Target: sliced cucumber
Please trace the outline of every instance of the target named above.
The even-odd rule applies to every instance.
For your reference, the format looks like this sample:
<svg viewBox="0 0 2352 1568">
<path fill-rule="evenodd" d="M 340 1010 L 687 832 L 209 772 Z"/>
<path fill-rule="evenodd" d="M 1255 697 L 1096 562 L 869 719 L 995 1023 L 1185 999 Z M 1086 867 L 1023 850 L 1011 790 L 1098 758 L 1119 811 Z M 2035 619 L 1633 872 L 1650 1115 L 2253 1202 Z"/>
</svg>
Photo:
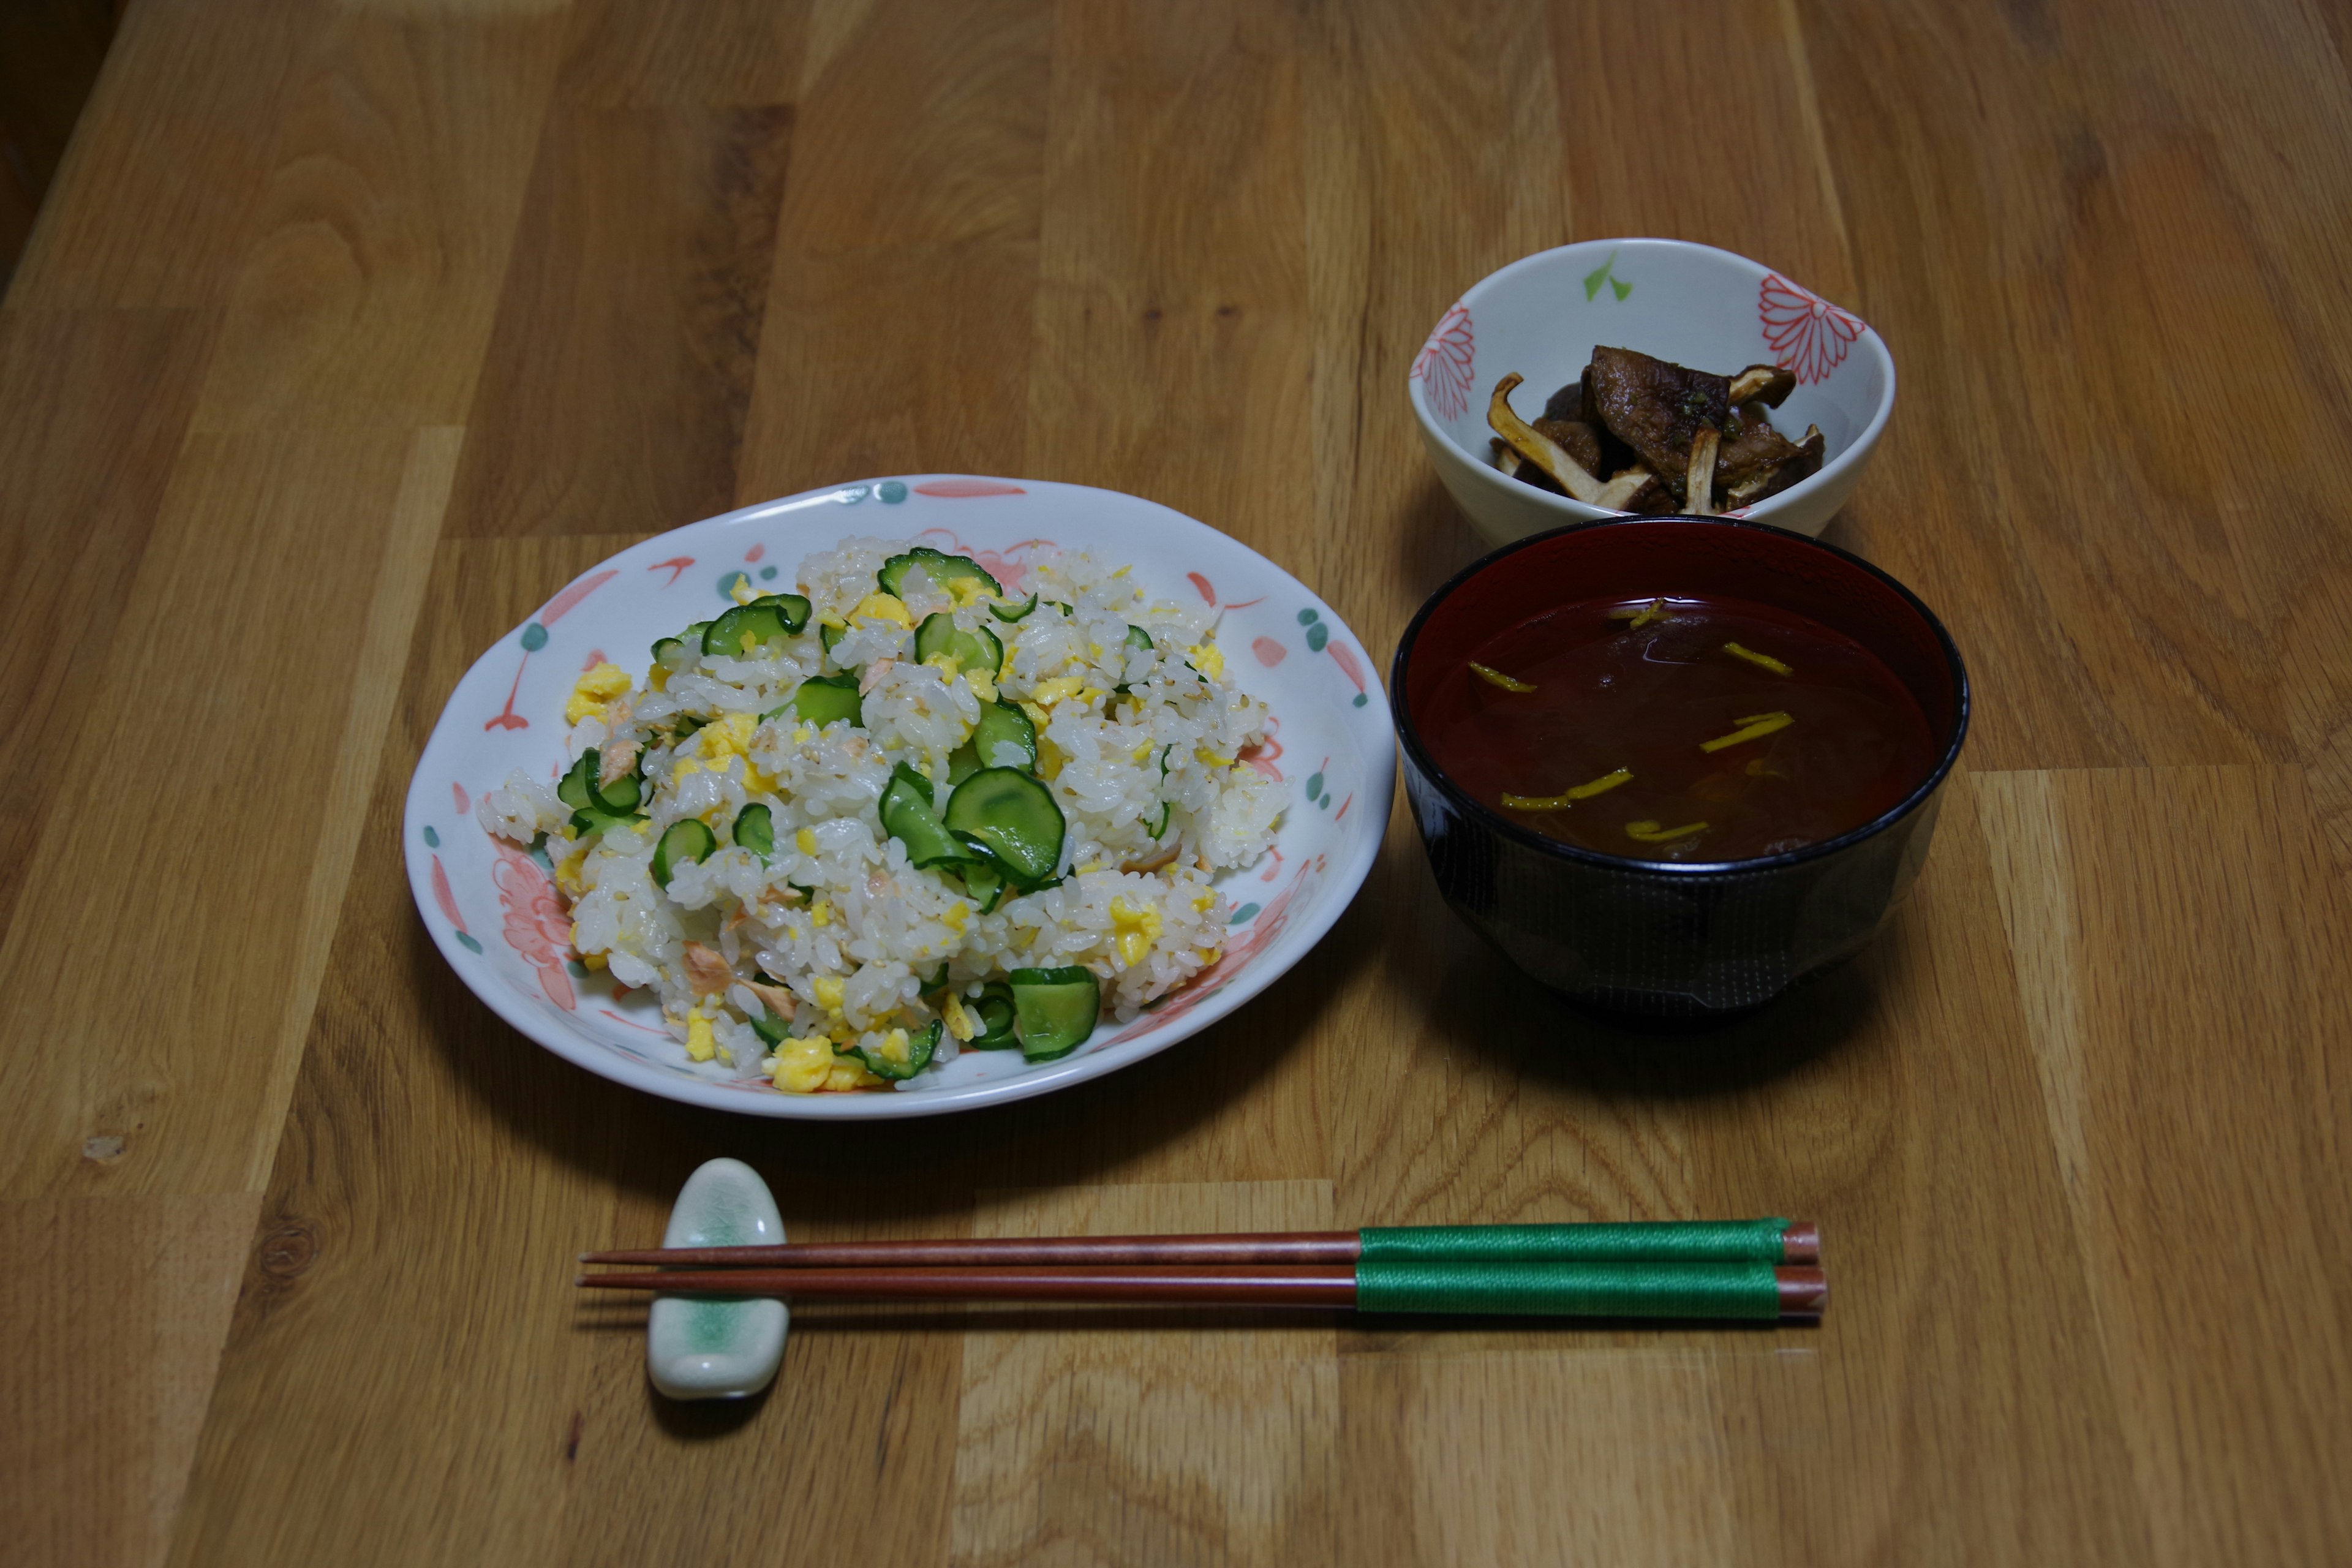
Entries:
<svg viewBox="0 0 2352 1568">
<path fill-rule="evenodd" d="M 655 663 L 675 671 L 682 668 L 689 653 L 684 639 L 675 637 L 666 637 L 651 645 L 651 656 Z"/>
<path fill-rule="evenodd" d="M 967 894 L 976 900 L 982 914 L 992 913 L 1001 900 L 1006 885 L 1003 875 L 992 866 L 976 862 L 960 868 Z"/>
<path fill-rule="evenodd" d="M 782 1046 L 788 1037 L 789 1028 L 787 1022 L 764 1008 L 760 1016 L 750 1020 L 751 1026 L 761 1041 L 772 1050 Z"/>
<path fill-rule="evenodd" d="M 819 627 L 819 636 L 822 647 L 829 655 L 840 638 L 845 635 L 846 628 L 827 624 L 821 624 Z"/>
<path fill-rule="evenodd" d="M 709 626 L 703 636 L 701 649 L 704 654 L 740 658 L 755 653 L 766 643 L 789 637 L 795 628 L 788 623 L 785 614 L 771 598 L 763 598 L 729 609 Z"/>
<path fill-rule="evenodd" d="M 956 787 L 940 818 L 949 831 L 985 848 L 1010 879 L 1025 886 L 1039 883 L 1055 873 L 1064 843 L 1066 823 L 1048 787 L 1027 772 L 1011 767 L 982 768 Z"/>
<path fill-rule="evenodd" d="M 1164 835 L 1169 826 L 1172 810 L 1171 803 L 1164 801 L 1160 803 L 1156 822 L 1147 817 L 1146 823 L 1151 837 L 1156 840 Z"/>
<path fill-rule="evenodd" d="M 971 737 L 950 755 L 950 784 L 959 784 L 984 766 L 1019 766 L 1034 772 L 1039 761 L 1036 731 L 1028 715 L 1016 706 L 1001 700 L 984 705 Z M 1008 763 L 1002 760 L 1002 749 L 1008 744 L 1018 748 L 1022 755 L 1019 763 Z"/>
<path fill-rule="evenodd" d="M 657 884 L 666 889 L 670 885 L 676 868 L 687 861 L 701 862 L 717 848 L 716 836 L 707 825 L 695 818 L 684 818 L 671 824 L 658 841 L 651 863 L 652 873 Z"/>
<path fill-rule="evenodd" d="M 1002 597 L 1002 588 L 996 579 L 968 556 L 950 556 L 928 546 L 919 546 L 908 552 L 887 559 L 877 574 L 878 585 L 887 593 L 902 597 L 901 587 L 908 568 L 919 564 L 932 585 L 942 593 L 950 592 L 947 584 L 958 578 L 975 580 L 984 584 L 992 597 Z"/>
<path fill-rule="evenodd" d="M 980 857 L 947 829 L 932 805 L 932 790 L 929 780 L 902 763 L 895 767 L 879 804 L 879 816 L 886 831 L 905 845 L 910 865 L 919 868 L 976 862 Z"/>
<path fill-rule="evenodd" d="M 990 1049 L 1015 1049 L 1019 1044 L 1015 1029 L 1015 1005 L 1012 988 L 1002 980 L 986 984 L 976 1001 L 965 1004 L 980 1026 L 981 1033 L 964 1044 L 967 1048 Z"/>
<path fill-rule="evenodd" d="M 1024 1058 L 1033 1062 L 1055 1059 L 1068 1054 L 1090 1037 L 1099 1016 L 1099 984 L 1094 973 L 1081 965 L 1049 969 L 1013 969 L 1009 976 L 1016 1035 Z"/>
<path fill-rule="evenodd" d="M 643 826 L 647 819 L 643 815 L 623 816 L 606 813 L 593 806 L 574 813 L 569 822 L 575 835 L 582 838 L 616 827 L 634 828 Z"/>
<path fill-rule="evenodd" d="M 923 1029 L 907 1032 L 903 1057 L 888 1054 L 882 1047 L 859 1045 L 856 1053 L 870 1071 L 886 1079 L 899 1081 L 911 1079 L 929 1062 L 938 1044 L 942 1029 L 942 1021 L 935 1017 Z"/>
<path fill-rule="evenodd" d="M 773 851 L 773 827 L 772 812 L 765 804 L 752 803 L 744 806 L 736 818 L 730 833 L 734 843 L 758 856 L 764 861 Z"/>
<path fill-rule="evenodd" d="M 559 799 L 577 811 L 589 811 L 594 806 L 595 779 L 602 767 L 598 749 L 591 748 L 581 755 L 560 781 L 557 789 Z"/>
<path fill-rule="evenodd" d="M 954 657 L 960 669 L 984 668 L 992 675 L 1003 665 L 1002 643 L 987 629 L 966 630 L 959 626 L 950 612 L 938 612 L 927 617 L 918 629 L 915 643 L 916 660 L 924 662 L 942 653 Z"/>
<path fill-rule="evenodd" d="M 797 718 L 820 727 L 843 720 L 854 725 L 862 725 L 862 703 L 856 677 L 848 674 L 813 677 L 803 684 L 794 694 L 791 706 Z"/>
<path fill-rule="evenodd" d="M 1008 623 L 1015 623 L 1024 619 L 1034 610 L 1039 601 L 1037 594 L 1032 593 L 1025 602 L 1016 606 L 1010 606 L 1003 602 L 989 605 L 990 614 L 999 620 Z"/>
<path fill-rule="evenodd" d="M 594 774 L 590 775 L 592 807 L 612 816 L 625 816 L 636 811 L 643 803 L 645 793 L 640 770 L 634 768 L 608 784 L 596 784 Z"/>
<path fill-rule="evenodd" d="M 796 593 L 766 594 L 751 602 L 753 606 L 769 605 L 776 609 L 783 622 L 788 635 L 798 635 L 807 625 L 813 607 L 809 598 Z"/>
<path fill-rule="evenodd" d="M 1151 635 L 1146 629 L 1130 624 L 1127 628 L 1125 641 L 1128 646 L 1149 651 L 1156 647 Z"/>
</svg>

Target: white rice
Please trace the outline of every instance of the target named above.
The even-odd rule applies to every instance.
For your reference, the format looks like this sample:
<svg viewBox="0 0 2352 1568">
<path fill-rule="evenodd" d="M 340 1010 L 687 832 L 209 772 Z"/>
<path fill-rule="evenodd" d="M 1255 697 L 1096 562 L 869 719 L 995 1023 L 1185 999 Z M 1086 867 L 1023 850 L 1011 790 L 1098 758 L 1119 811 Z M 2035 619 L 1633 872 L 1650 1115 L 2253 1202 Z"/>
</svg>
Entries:
<svg viewBox="0 0 2352 1568">
<path fill-rule="evenodd" d="M 1217 961 L 1230 911 L 1209 878 L 1255 862 L 1271 844 L 1287 792 L 1241 759 L 1265 734 L 1266 707 L 1224 681 L 1212 610 L 1154 595 L 1082 553 L 1060 552 L 1033 567 L 1013 603 L 1036 591 L 1039 605 L 1017 623 L 992 617 L 982 596 L 961 604 L 914 568 L 902 582 L 905 626 L 877 595 L 877 570 L 908 543 L 856 538 L 801 563 L 797 585 L 814 605 L 804 631 L 753 658 L 690 655 L 676 669 L 621 686 L 620 671 L 590 672 L 574 700 L 573 748 L 643 747 L 646 823 L 579 839 L 554 789 L 519 772 L 478 803 L 487 831 L 543 847 L 572 907 L 576 951 L 623 985 L 655 989 L 682 1058 L 707 1062 L 704 1070 L 799 1091 L 879 1086 L 851 1051 L 946 1017 L 933 1067 L 954 1057 L 961 999 L 1015 968 L 1082 965 L 1098 977 L 1106 1010 L 1123 1022 Z M 896 763 L 924 773 L 944 805 L 950 753 L 964 743 L 992 694 L 1039 715 L 1040 768 L 1066 821 L 1059 884 L 1005 897 L 985 915 L 956 878 L 908 866 L 905 846 L 884 832 L 877 807 Z M 999 679 L 914 661 L 912 627 L 937 610 L 996 634 L 1007 652 Z M 756 717 L 784 706 L 810 676 L 862 671 L 862 727 Z M 656 885 L 650 862 L 662 831 L 685 816 L 709 824 L 720 846 L 705 862 L 677 865 L 667 890 Z M 793 994 L 790 1037 L 772 1052 L 751 1026 L 766 1010 L 748 983 L 779 985 Z M 729 841 L 737 815 L 752 801 L 770 807 L 774 846 L 766 861 Z M 685 963 L 689 942 L 718 952 L 732 976 L 697 994 Z M 674 741 L 671 728 L 685 715 L 706 721 L 698 733 Z M 1128 643 L 1130 624 L 1152 635 L 1150 650 Z M 828 653 L 819 626 L 840 632 Z M 928 988 L 944 961 L 948 984 Z"/>
</svg>

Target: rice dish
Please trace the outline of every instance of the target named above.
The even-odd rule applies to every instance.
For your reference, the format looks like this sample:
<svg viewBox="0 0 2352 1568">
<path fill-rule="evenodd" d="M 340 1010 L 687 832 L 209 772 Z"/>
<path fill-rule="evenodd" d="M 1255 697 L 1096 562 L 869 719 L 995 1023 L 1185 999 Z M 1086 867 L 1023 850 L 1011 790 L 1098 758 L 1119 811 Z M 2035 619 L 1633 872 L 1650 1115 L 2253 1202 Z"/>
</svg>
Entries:
<svg viewBox="0 0 2352 1568">
<path fill-rule="evenodd" d="M 802 1093 L 910 1086 L 965 1048 L 1006 1048 L 1045 1061 L 1076 1049 L 1104 1014 L 1127 1021 L 1217 962 L 1231 910 L 1211 877 L 1252 864 L 1270 847 L 1287 795 L 1250 756 L 1267 731 L 1266 706 L 1227 682 L 1213 610 L 1151 594 L 1129 574 L 1076 552 L 1047 554 L 1008 585 L 971 560 L 906 542 L 855 538 L 800 563 L 795 595 L 736 588 L 737 606 L 656 644 L 643 679 L 606 663 L 583 673 L 568 706 L 572 763 L 554 784 L 518 771 L 478 805 L 485 829 L 542 853 L 572 910 L 574 950 L 624 988 L 652 988 L 681 1056 L 704 1071 Z"/>
</svg>

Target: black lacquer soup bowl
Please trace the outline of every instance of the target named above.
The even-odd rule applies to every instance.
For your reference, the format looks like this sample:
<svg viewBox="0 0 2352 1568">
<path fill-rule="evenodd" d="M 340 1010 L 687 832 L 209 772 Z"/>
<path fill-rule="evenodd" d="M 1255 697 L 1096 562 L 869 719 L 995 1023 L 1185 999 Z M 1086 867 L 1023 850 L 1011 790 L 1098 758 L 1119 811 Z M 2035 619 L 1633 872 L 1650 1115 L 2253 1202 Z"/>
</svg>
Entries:
<svg viewBox="0 0 2352 1568">
<path fill-rule="evenodd" d="M 1932 837 L 1940 794 L 1962 747 L 1970 710 L 1967 673 L 1950 637 L 1917 597 L 1883 572 L 1846 552 L 1786 530 L 1720 518 L 1643 518 L 1576 524 L 1528 537 L 1484 557 L 1446 584 L 1421 607 L 1397 649 L 1389 683 L 1410 799 L 1440 891 L 1451 907 L 1523 971 L 1584 1010 L 1622 1022 L 1685 1026 L 1738 1017 L 1856 953 L 1879 931 L 1916 879 Z M 1855 640 L 1883 661 L 1918 702 L 1935 739 L 1935 764 L 1895 805 L 1854 830 L 1781 854 L 1719 862 L 1652 861 L 1604 854 L 1549 838 L 1474 798 L 1434 759 L 1425 740 L 1442 672 L 1458 668 L 1495 632 L 1571 602 L 1664 592 L 1755 601 L 1809 617 Z"/>
</svg>

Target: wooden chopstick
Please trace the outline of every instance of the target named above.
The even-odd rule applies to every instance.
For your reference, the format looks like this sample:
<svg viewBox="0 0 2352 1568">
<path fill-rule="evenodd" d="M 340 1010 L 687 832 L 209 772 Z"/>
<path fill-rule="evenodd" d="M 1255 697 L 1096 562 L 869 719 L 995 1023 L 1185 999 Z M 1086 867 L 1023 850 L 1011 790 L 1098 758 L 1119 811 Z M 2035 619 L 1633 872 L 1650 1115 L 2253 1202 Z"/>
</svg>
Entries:
<svg viewBox="0 0 2352 1568">
<path fill-rule="evenodd" d="M 1349 1308 L 1357 1303 L 1357 1273 L 1352 1266 L 1287 1267 L 1262 1265 L 1224 1266 L 836 1268 L 784 1269 L 672 1270 L 579 1276 L 576 1284 L 591 1289 L 778 1298 L 1188 1304 Z M 1827 1284 L 1822 1269 L 1787 1266 L 1772 1269 L 1781 1318 L 1817 1319 L 1826 1304 Z"/>
<path fill-rule="evenodd" d="M 1181 1266 L 1354 1264 L 1362 1255 L 1361 1231 L 1055 1237 L 949 1238 L 789 1244 L 758 1247 L 606 1250 L 580 1254 L 583 1264 L 832 1268 Z M 1782 1265 L 1817 1266 L 1821 1255 L 1818 1226 L 1809 1222 L 1791 1222 L 1782 1230 Z"/>
</svg>

